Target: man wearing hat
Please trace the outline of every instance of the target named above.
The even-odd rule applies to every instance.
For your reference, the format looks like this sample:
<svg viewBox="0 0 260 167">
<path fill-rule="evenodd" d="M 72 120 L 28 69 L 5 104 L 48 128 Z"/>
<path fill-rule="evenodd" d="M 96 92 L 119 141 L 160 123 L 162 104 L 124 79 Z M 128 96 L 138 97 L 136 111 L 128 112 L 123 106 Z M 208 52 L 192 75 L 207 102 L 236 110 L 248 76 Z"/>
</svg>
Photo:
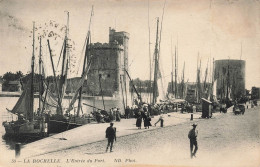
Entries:
<svg viewBox="0 0 260 167">
<path fill-rule="evenodd" d="M 197 129 L 196 131 L 196 126 L 198 125 L 194 123 L 192 126 L 194 127 L 189 131 L 188 137 L 190 140 L 190 148 L 191 158 L 193 158 L 193 156 L 196 157 L 196 153 L 198 149 L 197 139 L 198 131 Z M 194 153 L 193 150 L 193 144 L 195 146 Z"/>
<path fill-rule="evenodd" d="M 106 131 L 106 138 L 108 139 L 108 143 L 106 148 L 106 152 L 108 151 L 109 145 L 110 147 L 110 152 L 112 152 L 112 150 L 114 139 L 116 142 L 116 128 L 113 127 L 113 123 L 111 121 L 110 125 L 111 126 L 107 128 Z"/>
</svg>

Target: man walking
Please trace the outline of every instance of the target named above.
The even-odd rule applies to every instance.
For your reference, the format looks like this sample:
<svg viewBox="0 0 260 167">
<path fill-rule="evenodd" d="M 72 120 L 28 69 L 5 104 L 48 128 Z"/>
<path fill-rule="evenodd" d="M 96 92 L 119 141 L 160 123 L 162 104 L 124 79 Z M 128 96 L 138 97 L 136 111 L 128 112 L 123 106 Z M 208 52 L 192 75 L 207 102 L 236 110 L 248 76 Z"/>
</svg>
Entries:
<svg viewBox="0 0 260 167">
<path fill-rule="evenodd" d="M 125 110 L 125 119 L 129 119 L 130 109 L 128 105 Z"/>
<path fill-rule="evenodd" d="M 198 131 L 199 130 L 196 130 L 197 123 L 196 125 L 195 123 L 191 126 L 193 126 L 193 129 L 190 130 L 188 136 L 188 137 L 190 140 L 190 150 L 191 158 L 193 158 L 193 156 L 196 157 L 196 153 L 198 149 L 197 139 Z M 193 144 L 195 146 L 194 153 L 193 150 Z"/>
<path fill-rule="evenodd" d="M 108 139 L 108 143 L 106 148 L 106 152 L 108 151 L 109 145 L 110 147 L 110 152 L 112 152 L 112 150 L 114 139 L 116 142 L 116 128 L 113 127 L 113 123 L 111 121 L 110 125 L 111 126 L 107 128 L 106 131 L 106 138 Z"/>
</svg>

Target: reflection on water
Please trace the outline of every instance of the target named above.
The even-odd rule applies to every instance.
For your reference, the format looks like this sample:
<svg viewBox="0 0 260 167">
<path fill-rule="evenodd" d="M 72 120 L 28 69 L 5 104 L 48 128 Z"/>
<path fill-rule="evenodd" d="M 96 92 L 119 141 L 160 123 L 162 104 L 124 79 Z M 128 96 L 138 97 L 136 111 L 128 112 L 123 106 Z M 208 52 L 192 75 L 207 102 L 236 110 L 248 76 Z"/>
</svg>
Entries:
<svg viewBox="0 0 260 167">
<path fill-rule="evenodd" d="M 28 143 L 33 142 L 37 140 L 39 140 L 39 138 L 29 137 L 23 137 L 17 138 L 11 137 L 4 135 L 2 137 L 2 144 L 6 145 L 6 149 L 7 148 L 11 150 L 14 150 L 15 148 L 15 144 L 17 143 L 21 143 L 21 145 L 24 145 Z"/>
<path fill-rule="evenodd" d="M 13 139 L 15 138 L 6 137 L 5 134 L 5 130 L 2 124 L 2 122 L 7 121 L 17 120 L 17 119 L 16 115 L 12 114 L 11 113 L 7 111 L 7 109 L 11 110 L 14 106 L 16 103 L 18 99 L 18 97 L 0 97 L 0 115 L 1 125 L 0 129 L 1 141 L 0 147 L 1 153 L 9 153 L 13 154 L 14 153 L 13 149 L 14 151 L 15 144 L 19 142 L 23 145 L 34 141 L 39 139 L 31 137 L 17 138 Z M 119 107 L 122 111 L 123 107 L 122 102 L 118 100 L 105 100 L 105 109 L 108 110 L 113 107 Z M 82 102 L 96 107 L 99 108 L 103 109 L 103 104 L 102 100 L 84 99 L 83 98 Z M 90 114 L 93 110 L 94 109 L 90 107 L 85 105 L 82 105 L 83 113 Z M 68 105 L 70 101 L 69 99 L 64 99 L 63 102 L 63 106 L 68 106 Z M 38 105 L 38 99 L 36 98 L 35 97 L 34 106 L 35 111 Z"/>
</svg>

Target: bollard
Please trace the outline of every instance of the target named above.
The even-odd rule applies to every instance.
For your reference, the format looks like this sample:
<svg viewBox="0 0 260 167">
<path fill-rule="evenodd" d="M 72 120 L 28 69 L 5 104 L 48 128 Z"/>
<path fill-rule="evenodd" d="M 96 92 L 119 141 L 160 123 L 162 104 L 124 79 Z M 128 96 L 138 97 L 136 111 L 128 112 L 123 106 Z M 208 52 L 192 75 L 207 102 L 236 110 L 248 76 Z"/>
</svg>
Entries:
<svg viewBox="0 0 260 167">
<path fill-rule="evenodd" d="M 20 155 L 21 147 L 21 143 L 16 143 L 15 146 L 15 156 L 17 159 Z"/>
<path fill-rule="evenodd" d="M 191 117 L 190 119 L 192 122 L 193 118 L 193 113 L 191 113 Z"/>
<path fill-rule="evenodd" d="M 160 123 L 161 127 L 163 127 L 163 124 L 164 120 L 162 119 L 161 118 Z"/>
</svg>

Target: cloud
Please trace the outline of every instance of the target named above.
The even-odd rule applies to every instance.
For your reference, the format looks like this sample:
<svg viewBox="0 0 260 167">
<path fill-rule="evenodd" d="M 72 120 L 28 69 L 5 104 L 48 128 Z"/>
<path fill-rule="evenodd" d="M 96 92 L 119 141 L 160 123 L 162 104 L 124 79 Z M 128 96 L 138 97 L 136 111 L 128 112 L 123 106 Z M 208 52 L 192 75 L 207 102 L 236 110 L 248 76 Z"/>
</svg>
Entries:
<svg viewBox="0 0 260 167">
<path fill-rule="evenodd" d="M 1 24 L 4 25 L 8 26 L 4 28 L 13 28 L 17 30 L 25 32 L 29 32 L 29 29 L 25 28 L 22 24 L 22 21 L 11 15 L 6 12 L 0 11 Z"/>
</svg>

